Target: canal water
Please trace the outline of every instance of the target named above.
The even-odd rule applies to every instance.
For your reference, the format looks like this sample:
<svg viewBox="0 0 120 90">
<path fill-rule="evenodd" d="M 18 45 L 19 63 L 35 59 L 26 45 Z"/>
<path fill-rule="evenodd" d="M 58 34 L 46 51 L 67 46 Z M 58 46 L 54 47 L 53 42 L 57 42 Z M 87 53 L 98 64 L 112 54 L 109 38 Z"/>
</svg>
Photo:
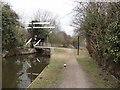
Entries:
<svg viewBox="0 0 120 90">
<path fill-rule="evenodd" d="M 30 55 L 28 55 L 17 56 L 11 57 L 4 59 L 3 58 L 2 65 L 2 87 L 5 88 L 25 88 L 37 77 L 39 73 L 41 73 L 44 68 L 48 65 L 50 61 L 50 57 L 48 56 L 43 56 L 38 53 Z"/>
</svg>

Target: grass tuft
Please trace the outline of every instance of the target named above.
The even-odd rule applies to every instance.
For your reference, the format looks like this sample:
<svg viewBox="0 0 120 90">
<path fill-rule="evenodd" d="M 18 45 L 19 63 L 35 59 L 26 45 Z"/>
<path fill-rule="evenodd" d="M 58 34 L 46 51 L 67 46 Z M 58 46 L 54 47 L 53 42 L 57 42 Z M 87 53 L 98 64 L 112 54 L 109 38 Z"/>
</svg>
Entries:
<svg viewBox="0 0 120 90">
<path fill-rule="evenodd" d="M 62 59 L 57 57 L 57 55 L 58 55 L 65 52 L 64 50 L 58 49 L 56 48 L 54 53 L 53 54 L 51 58 L 50 65 L 49 63 L 48 67 L 46 67 L 43 71 L 34 81 L 28 88 L 52 88 L 57 87 L 57 86 L 62 78 L 62 77 L 64 70 L 63 64 L 66 62 Z"/>
</svg>

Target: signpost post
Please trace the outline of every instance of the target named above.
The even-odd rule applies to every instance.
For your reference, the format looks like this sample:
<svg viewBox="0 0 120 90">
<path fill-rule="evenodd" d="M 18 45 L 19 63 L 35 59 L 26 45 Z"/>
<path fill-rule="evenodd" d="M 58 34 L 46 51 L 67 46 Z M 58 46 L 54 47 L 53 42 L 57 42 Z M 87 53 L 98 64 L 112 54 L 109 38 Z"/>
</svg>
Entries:
<svg viewBox="0 0 120 90">
<path fill-rule="evenodd" d="M 79 34 L 78 37 L 78 50 L 77 54 L 79 55 Z"/>
</svg>

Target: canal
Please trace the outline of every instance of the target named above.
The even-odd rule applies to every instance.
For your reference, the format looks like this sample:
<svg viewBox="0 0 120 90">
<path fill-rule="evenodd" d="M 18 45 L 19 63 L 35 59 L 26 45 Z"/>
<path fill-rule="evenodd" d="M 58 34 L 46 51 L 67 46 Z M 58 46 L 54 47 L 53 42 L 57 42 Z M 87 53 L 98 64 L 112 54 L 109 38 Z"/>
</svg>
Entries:
<svg viewBox="0 0 120 90">
<path fill-rule="evenodd" d="M 50 56 L 43 56 L 39 53 L 35 53 L 37 54 L 27 55 L 17 56 L 6 58 L 3 59 L 2 64 L 2 88 L 26 88 L 38 75 L 39 74 L 42 72 L 45 67 L 49 64 L 50 60 Z"/>
</svg>

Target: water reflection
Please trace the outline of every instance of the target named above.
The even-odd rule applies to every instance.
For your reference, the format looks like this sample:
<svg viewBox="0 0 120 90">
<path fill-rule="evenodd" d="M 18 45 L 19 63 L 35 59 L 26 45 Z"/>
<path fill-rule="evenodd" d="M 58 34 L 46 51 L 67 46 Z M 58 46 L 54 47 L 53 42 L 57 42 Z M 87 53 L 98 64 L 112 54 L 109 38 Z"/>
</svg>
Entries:
<svg viewBox="0 0 120 90">
<path fill-rule="evenodd" d="M 29 55 L 20 56 L 5 58 L 7 59 L 3 59 L 2 66 L 3 67 L 2 76 L 3 80 L 2 81 L 2 87 L 5 88 L 26 88 L 37 76 L 49 63 L 50 58 L 48 57 L 43 57 L 42 55 L 41 57 L 39 53 L 31 55 Z"/>
</svg>

